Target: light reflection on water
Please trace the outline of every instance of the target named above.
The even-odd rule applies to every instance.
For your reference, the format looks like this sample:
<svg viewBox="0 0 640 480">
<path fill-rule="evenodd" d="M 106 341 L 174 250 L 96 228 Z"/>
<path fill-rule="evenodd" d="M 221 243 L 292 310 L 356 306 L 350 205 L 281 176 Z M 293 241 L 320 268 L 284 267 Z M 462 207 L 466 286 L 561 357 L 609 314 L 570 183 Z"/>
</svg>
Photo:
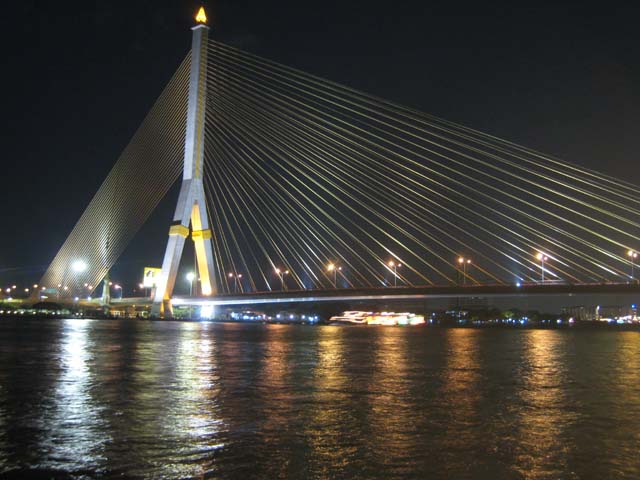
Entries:
<svg viewBox="0 0 640 480">
<path fill-rule="evenodd" d="M 59 355 L 57 359 L 60 371 L 53 394 L 52 409 L 43 411 L 44 415 L 40 419 L 47 435 L 40 439 L 39 450 L 47 453 L 54 467 L 62 467 L 80 469 L 86 464 L 101 464 L 105 461 L 104 446 L 111 441 L 106 424 L 102 416 L 103 404 L 94 396 L 96 386 L 93 371 L 96 367 L 94 363 L 94 346 L 89 337 L 94 320 L 63 320 L 61 326 L 62 334 Z"/>
<path fill-rule="evenodd" d="M 38 473 L 47 478 L 66 471 L 79 477 L 210 478 L 464 478 L 510 479 L 595 478 L 640 478 L 640 463 L 637 451 L 640 444 L 640 335 L 632 332 L 465 330 L 347 327 L 264 326 L 158 322 L 68 320 L 63 322 L 25 320 L 0 324 L 0 473 L 22 478 Z"/>
<path fill-rule="evenodd" d="M 567 375 L 563 349 L 564 340 L 560 332 L 547 330 L 535 330 L 528 335 L 524 346 L 522 375 L 523 385 L 519 391 L 518 430 L 514 436 L 518 444 L 516 458 L 516 468 L 523 476 L 528 475 L 540 478 L 559 478 L 567 469 L 567 461 L 570 450 L 564 440 L 564 432 L 570 428 L 575 416 L 569 408 L 568 399 L 565 395 L 565 384 L 571 380 Z"/>
</svg>

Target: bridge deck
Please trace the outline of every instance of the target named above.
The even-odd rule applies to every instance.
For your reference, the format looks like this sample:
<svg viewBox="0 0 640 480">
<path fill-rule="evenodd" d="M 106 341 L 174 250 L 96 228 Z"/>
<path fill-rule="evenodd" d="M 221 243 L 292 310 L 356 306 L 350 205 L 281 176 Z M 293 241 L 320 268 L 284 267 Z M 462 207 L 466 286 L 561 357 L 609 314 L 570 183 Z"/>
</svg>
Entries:
<svg viewBox="0 0 640 480">
<path fill-rule="evenodd" d="M 640 284 L 618 283 L 594 284 L 538 284 L 508 285 L 431 286 L 376 287 L 344 289 L 299 290 L 243 293 L 244 294 L 226 294 L 207 297 L 192 297 L 176 296 L 173 300 L 174 305 L 198 305 L 207 304 L 222 305 L 332 301 L 355 300 L 416 299 L 470 297 L 488 297 L 542 295 L 573 295 L 596 294 L 602 295 L 621 294 L 640 294 Z M 140 304 L 143 299 L 136 299 Z M 130 299 L 122 299 L 123 303 Z"/>
</svg>

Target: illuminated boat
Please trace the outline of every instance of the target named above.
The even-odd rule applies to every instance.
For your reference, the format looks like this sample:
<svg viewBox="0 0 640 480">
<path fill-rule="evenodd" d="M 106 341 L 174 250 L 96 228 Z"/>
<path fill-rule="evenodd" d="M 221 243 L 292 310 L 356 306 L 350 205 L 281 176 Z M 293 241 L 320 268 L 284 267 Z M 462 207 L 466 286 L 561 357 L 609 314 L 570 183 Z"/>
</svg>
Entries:
<svg viewBox="0 0 640 480">
<path fill-rule="evenodd" d="M 334 316 L 329 319 L 330 323 L 354 324 L 363 325 L 368 324 L 368 320 L 372 314 L 372 312 L 354 311 L 345 311 L 342 315 L 338 316 Z"/>
<path fill-rule="evenodd" d="M 341 324 L 373 325 L 396 326 L 413 326 L 425 324 L 424 316 L 406 312 L 402 313 L 390 312 L 375 312 L 353 311 L 345 311 L 342 315 L 330 317 L 330 323 Z"/>
</svg>

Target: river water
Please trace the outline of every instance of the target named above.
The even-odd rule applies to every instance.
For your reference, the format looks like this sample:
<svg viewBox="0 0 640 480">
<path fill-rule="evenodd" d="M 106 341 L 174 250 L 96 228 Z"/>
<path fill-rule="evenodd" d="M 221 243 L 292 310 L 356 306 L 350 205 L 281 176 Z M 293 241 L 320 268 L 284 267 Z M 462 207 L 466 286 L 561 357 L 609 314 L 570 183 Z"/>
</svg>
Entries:
<svg viewBox="0 0 640 480">
<path fill-rule="evenodd" d="M 124 478 L 323 479 L 327 478 L 578 479 L 640 478 L 640 333 L 607 331 L 466 329 L 259 325 L 135 321 L 57 320 L 4 320 L 0 325 L 0 475 L 10 478 Z"/>
</svg>

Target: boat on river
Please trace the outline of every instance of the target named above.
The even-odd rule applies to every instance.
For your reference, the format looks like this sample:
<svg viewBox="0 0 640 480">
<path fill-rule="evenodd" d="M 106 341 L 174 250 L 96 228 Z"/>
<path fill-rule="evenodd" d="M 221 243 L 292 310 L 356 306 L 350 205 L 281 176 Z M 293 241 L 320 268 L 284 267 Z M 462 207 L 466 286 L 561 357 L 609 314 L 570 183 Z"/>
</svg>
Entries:
<svg viewBox="0 0 640 480">
<path fill-rule="evenodd" d="M 377 312 L 355 311 L 345 311 L 341 315 L 330 317 L 329 324 L 375 325 L 396 326 L 413 326 L 425 324 L 424 316 L 406 312 L 401 313 L 391 312 Z"/>
</svg>

